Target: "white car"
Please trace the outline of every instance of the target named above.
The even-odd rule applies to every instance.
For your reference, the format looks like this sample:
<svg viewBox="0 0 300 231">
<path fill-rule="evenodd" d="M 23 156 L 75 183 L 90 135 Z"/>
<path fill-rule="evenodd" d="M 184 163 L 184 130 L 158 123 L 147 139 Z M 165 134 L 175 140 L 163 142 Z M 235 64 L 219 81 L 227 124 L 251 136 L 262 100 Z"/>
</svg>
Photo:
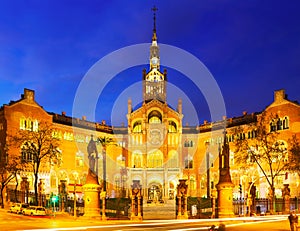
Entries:
<svg viewBox="0 0 300 231">
<path fill-rule="evenodd" d="M 45 216 L 46 214 L 46 209 L 44 207 L 38 206 L 31 206 L 23 210 L 23 215 L 38 216 Z"/>
<path fill-rule="evenodd" d="M 13 213 L 17 213 L 17 214 L 21 213 L 22 214 L 24 209 L 28 208 L 30 206 L 27 204 L 21 203 L 17 203 L 11 206 L 9 211 Z"/>
</svg>

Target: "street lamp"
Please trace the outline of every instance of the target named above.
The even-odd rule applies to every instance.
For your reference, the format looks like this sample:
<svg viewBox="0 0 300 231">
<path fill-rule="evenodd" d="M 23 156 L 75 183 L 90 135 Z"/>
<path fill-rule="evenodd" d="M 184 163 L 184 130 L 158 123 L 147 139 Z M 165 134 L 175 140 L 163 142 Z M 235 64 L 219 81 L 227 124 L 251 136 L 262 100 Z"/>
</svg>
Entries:
<svg viewBox="0 0 300 231">
<path fill-rule="evenodd" d="M 207 178 L 207 198 L 210 198 L 211 194 L 210 196 L 210 158 L 208 150 L 209 148 L 210 143 L 209 142 L 205 142 L 206 152 L 206 162 Z"/>
</svg>

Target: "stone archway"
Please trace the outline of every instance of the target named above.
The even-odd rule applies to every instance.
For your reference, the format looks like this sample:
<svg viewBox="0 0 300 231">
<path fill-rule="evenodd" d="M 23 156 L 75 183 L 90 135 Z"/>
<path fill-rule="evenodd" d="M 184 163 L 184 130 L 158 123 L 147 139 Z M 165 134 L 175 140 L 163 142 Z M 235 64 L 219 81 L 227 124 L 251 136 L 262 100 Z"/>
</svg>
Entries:
<svg viewBox="0 0 300 231">
<path fill-rule="evenodd" d="M 145 198 L 143 208 L 143 216 L 144 220 L 161 219 L 175 219 L 176 210 L 175 205 L 175 199 L 171 200 L 164 198 L 164 191 L 162 183 L 158 181 L 152 181 L 148 184 L 147 189 L 147 198 Z"/>
<path fill-rule="evenodd" d="M 163 201 L 163 191 L 162 186 L 161 184 L 157 182 L 152 182 L 154 183 L 150 183 L 148 187 L 148 194 L 147 203 L 162 203 Z"/>
</svg>

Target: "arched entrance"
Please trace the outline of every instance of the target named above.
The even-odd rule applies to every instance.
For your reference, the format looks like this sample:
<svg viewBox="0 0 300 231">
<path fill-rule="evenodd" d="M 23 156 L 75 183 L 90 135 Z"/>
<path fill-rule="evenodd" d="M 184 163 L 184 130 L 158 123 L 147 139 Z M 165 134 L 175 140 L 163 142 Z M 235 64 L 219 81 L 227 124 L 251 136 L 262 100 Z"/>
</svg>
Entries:
<svg viewBox="0 0 300 231">
<path fill-rule="evenodd" d="M 148 190 L 148 196 L 147 203 L 163 203 L 163 198 L 162 185 L 158 183 L 153 183 L 149 185 Z"/>
<path fill-rule="evenodd" d="M 163 186 L 160 182 L 156 181 L 151 181 L 148 185 L 147 191 L 146 200 L 144 200 L 143 211 L 143 216 L 144 220 L 159 219 L 174 219 L 176 218 L 175 201 L 174 199 L 169 199 L 165 197 L 164 196 L 164 191 Z"/>
</svg>

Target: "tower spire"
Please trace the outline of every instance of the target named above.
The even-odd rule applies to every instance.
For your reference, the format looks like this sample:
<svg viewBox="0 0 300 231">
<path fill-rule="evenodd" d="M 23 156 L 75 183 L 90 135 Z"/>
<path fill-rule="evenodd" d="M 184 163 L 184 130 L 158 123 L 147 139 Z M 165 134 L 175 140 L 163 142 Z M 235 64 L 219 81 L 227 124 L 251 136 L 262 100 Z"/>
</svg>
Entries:
<svg viewBox="0 0 300 231">
<path fill-rule="evenodd" d="M 156 28 L 156 11 L 159 9 L 155 6 L 151 9 L 153 12 L 153 32 L 152 41 L 157 41 Z"/>
</svg>

